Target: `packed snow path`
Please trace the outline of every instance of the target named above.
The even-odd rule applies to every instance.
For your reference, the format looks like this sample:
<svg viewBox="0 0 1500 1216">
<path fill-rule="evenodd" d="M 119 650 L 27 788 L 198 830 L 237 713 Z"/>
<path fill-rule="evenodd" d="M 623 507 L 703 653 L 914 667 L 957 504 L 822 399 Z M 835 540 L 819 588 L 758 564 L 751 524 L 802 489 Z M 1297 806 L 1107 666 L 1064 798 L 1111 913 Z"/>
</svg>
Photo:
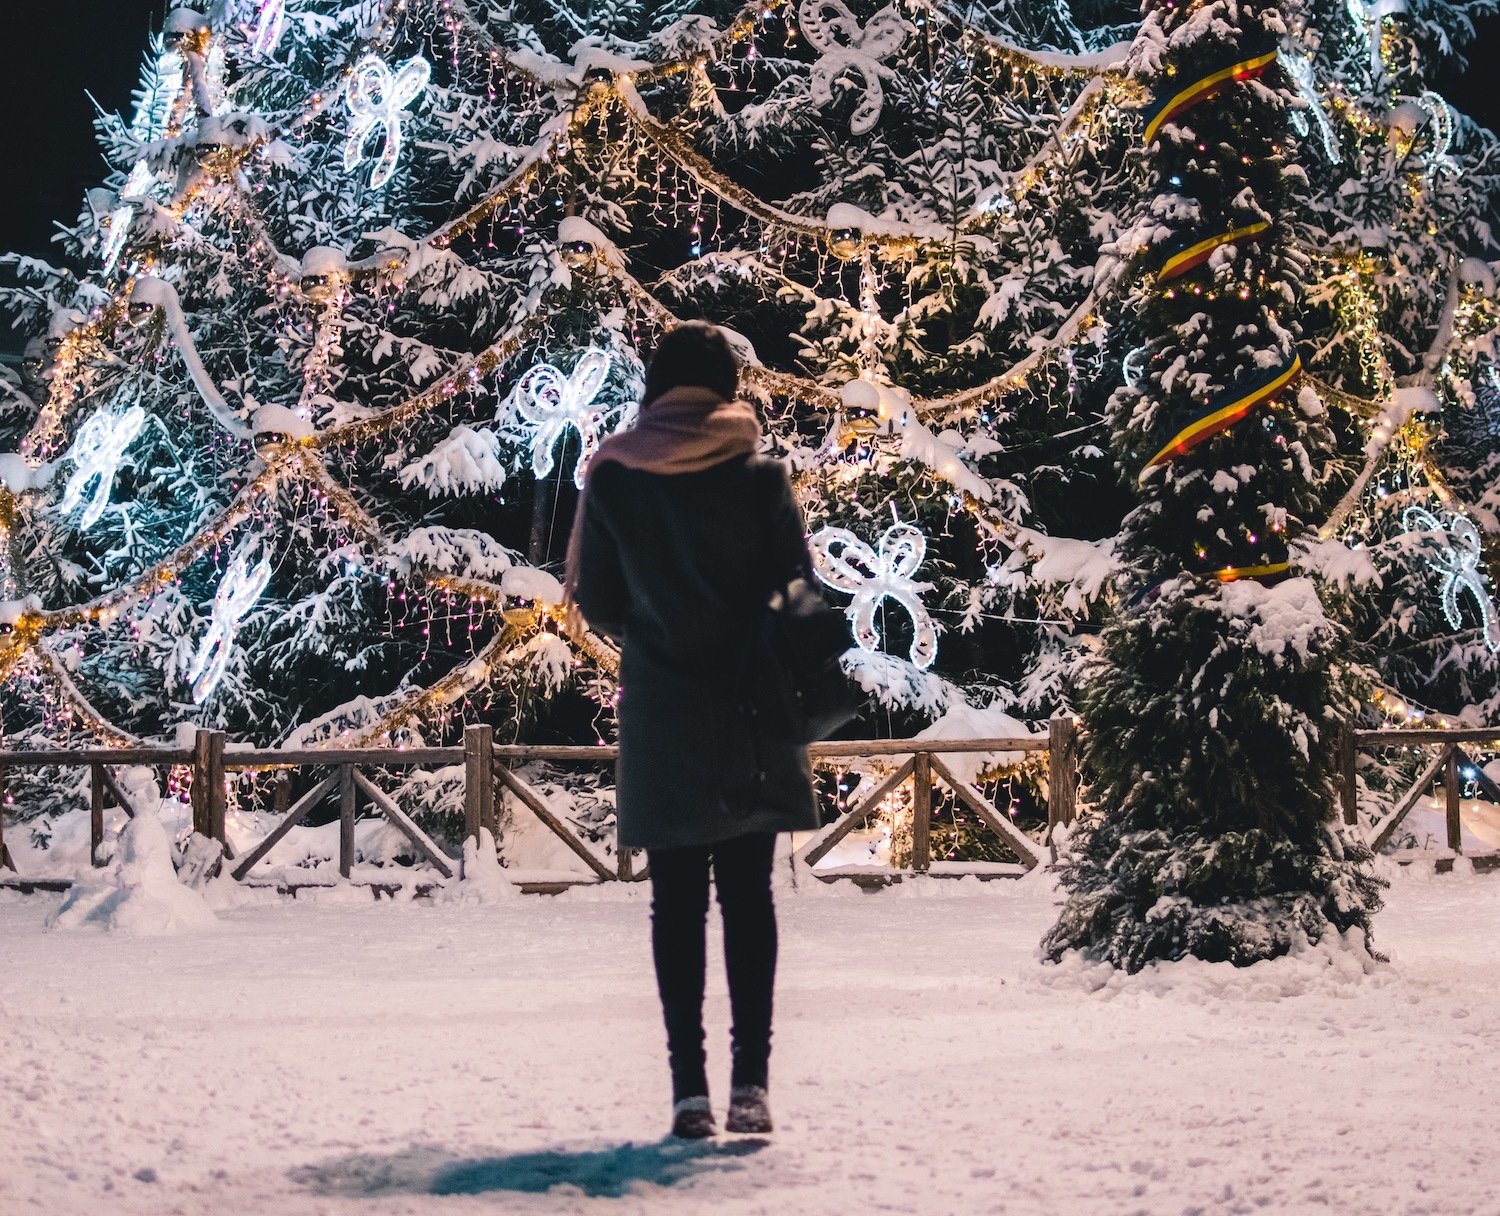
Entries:
<svg viewBox="0 0 1500 1216">
<path fill-rule="evenodd" d="M 0 1211 L 10 1214 L 584 1212 L 1162 1214 L 1493 1213 L 1500 1209 L 1493 1148 L 1500 1140 L 1500 876 L 1406 877 L 1397 878 L 1378 932 L 1394 963 L 1365 977 L 1353 952 L 1283 961 L 1243 972 L 1190 964 L 1094 992 L 1083 969 L 1041 968 L 1033 953 L 1056 899 L 1043 877 L 985 887 L 932 881 L 866 896 L 855 889 L 782 895 L 783 962 L 772 1094 L 780 1128 L 768 1144 L 726 1138 L 709 1147 L 661 1145 L 668 1109 L 662 1039 L 648 956 L 644 891 L 619 889 L 474 906 L 373 903 L 365 893 L 228 907 L 214 931 L 158 939 L 43 930 L 58 897 L 0 895 Z M 711 975 L 712 1076 L 727 1078 L 721 969 Z"/>
</svg>

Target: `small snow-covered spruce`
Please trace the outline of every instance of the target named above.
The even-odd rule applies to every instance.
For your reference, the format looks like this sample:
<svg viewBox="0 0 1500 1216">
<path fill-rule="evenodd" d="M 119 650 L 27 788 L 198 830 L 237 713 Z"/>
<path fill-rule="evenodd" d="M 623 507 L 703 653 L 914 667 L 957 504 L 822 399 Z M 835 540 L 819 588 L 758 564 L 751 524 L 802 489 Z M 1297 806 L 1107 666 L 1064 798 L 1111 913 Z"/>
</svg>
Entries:
<svg viewBox="0 0 1500 1216">
<path fill-rule="evenodd" d="M 1259 82 L 1224 89 L 1150 134 L 1162 257 L 1203 237 L 1267 219 L 1272 229 L 1176 276 L 1161 273 L 1139 290 L 1145 355 L 1137 385 L 1116 390 L 1112 403 L 1113 441 L 1119 462 L 1140 484 L 1140 499 L 1116 543 L 1129 588 L 1106 628 L 1081 701 L 1089 805 L 1062 871 L 1069 898 L 1043 946 L 1053 960 L 1074 949 L 1127 970 L 1183 956 L 1248 965 L 1355 927 L 1368 936 L 1379 890 L 1364 867 L 1369 850 L 1331 824 L 1331 732 L 1348 701 L 1338 663 L 1342 629 L 1327 616 L 1310 579 L 1288 576 L 1288 543 L 1319 517 L 1316 473 L 1332 454 L 1333 440 L 1323 421 L 1262 391 L 1269 373 L 1293 365 L 1296 337 L 1284 304 L 1300 295 L 1302 264 L 1286 232 L 1289 83 L 1270 73 Z M 1200 11 L 1157 2 L 1146 7 L 1145 36 L 1170 48 L 1163 63 L 1136 61 L 1143 83 L 1168 97 L 1217 70 L 1263 56 L 1282 30 L 1282 14 L 1269 4 L 1211 3 Z M 1207 414 L 1261 392 L 1261 403 L 1226 428 L 1200 425 Z"/>
</svg>

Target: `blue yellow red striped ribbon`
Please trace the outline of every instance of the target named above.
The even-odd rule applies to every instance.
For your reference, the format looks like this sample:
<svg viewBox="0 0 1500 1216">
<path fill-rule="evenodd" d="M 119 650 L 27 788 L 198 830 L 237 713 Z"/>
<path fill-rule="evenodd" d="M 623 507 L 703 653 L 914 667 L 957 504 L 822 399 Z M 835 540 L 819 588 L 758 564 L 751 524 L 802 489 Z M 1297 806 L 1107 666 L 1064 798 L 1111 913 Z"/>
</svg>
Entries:
<svg viewBox="0 0 1500 1216">
<path fill-rule="evenodd" d="M 1238 62 L 1205 76 L 1186 88 L 1155 103 L 1148 111 L 1144 140 L 1149 147 L 1163 125 L 1228 84 L 1255 78 L 1264 72 L 1278 57 L 1279 52 L 1275 49 Z"/>
<path fill-rule="evenodd" d="M 1170 256 L 1157 273 L 1158 283 L 1179 277 L 1208 260 L 1215 250 L 1225 245 L 1259 237 L 1270 230 L 1271 224 L 1267 221 L 1259 221 L 1197 242 Z"/>
<path fill-rule="evenodd" d="M 1237 387 L 1219 395 L 1208 404 L 1204 412 L 1180 430 L 1147 463 L 1139 474 L 1138 481 L 1144 484 L 1153 469 L 1180 455 L 1238 422 L 1253 409 L 1286 387 L 1301 371 L 1300 357 L 1294 354 L 1290 362 L 1282 367 L 1257 378 L 1251 384 Z"/>
<path fill-rule="evenodd" d="M 1215 572 L 1220 583 L 1227 583 L 1247 579 L 1275 578 L 1290 572 L 1290 562 L 1284 561 L 1254 566 L 1238 567 L 1226 567 Z"/>
</svg>

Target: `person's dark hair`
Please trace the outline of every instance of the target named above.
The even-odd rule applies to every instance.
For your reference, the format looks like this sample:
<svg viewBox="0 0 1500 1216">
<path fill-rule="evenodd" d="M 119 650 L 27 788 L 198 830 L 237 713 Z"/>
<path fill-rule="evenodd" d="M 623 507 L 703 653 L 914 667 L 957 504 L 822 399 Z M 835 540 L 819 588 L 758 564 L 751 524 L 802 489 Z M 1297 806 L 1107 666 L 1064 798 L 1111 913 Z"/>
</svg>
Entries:
<svg viewBox="0 0 1500 1216">
<path fill-rule="evenodd" d="M 707 388 L 726 401 L 734 400 L 738 390 L 738 368 L 734 352 L 722 331 L 706 322 L 685 322 L 665 334 L 659 340 L 646 373 L 642 406 L 647 406 L 670 389 L 686 386 Z"/>
</svg>

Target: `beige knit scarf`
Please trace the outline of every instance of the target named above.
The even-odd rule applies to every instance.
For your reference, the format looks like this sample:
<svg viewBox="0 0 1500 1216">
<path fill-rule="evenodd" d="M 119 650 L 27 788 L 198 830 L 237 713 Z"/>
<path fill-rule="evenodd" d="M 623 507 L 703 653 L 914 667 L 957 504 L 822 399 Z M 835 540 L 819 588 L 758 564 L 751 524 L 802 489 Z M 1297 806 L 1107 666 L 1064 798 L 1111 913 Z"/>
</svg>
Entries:
<svg viewBox="0 0 1500 1216">
<path fill-rule="evenodd" d="M 579 496 L 567 552 L 566 587 L 570 624 L 577 622 L 572 603 L 580 572 L 582 532 L 589 491 L 587 486 L 599 464 L 612 461 L 629 468 L 669 475 L 701 471 L 733 457 L 750 454 L 757 449 L 762 432 L 753 406 L 743 401 L 727 402 L 707 388 L 683 386 L 668 390 L 642 408 L 634 427 L 607 437 L 592 458 L 583 491 Z"/>
</svg>

